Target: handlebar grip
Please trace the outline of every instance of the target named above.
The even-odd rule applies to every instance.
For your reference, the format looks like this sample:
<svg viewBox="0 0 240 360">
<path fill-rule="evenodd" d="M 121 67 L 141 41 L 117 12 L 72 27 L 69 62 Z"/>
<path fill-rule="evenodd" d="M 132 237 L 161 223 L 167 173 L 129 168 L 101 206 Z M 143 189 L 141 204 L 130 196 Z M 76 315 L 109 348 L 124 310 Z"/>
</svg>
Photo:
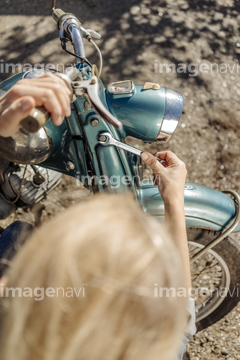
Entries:
<svg viewBox="0 0 240 360">
<path fill-rule="evenodd" d="M 32 109 L 29 115 L 20 122 L 21 127 L 25 130 L 31 133 L 35 133 L 36 132 L 42 127 L 43 127 L 49 118 L 50 116 L 49 112 L 42 106 L 43 107 L 37 107 Z"/>
<path fill-rule="evenodd" d="M 43 127 L 50 117 L 51 116 L 49 112 L 42 106 L 41 107 L 37 107 L 32 109 L 29 115 L 20 122 L 21 127 L 25 130 L 31 133 L 37 132 L 41 127 Z M 60 77 L 64 81 L 66 85 L 69 89 L 71 91 L 70 100 L 72 100 L 73 94 L 73 90 L 71 84 L 71 78 L 72 76 L 76 76 L 77 70 L 71 69 L 71 70 L 72 71 L 68 72 L 68 75 L 60 73 L 55 74 L 55 75 Z"/>
</svg>

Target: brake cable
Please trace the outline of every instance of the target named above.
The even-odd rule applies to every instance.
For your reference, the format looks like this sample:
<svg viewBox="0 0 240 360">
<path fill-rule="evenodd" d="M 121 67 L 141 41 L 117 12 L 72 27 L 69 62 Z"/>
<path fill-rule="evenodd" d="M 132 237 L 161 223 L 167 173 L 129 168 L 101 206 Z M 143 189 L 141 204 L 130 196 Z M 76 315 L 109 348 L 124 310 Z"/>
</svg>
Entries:
<svg viewBox="0 0 240 360">
<path fill-rule="evenodd" d="M 99 56 L 100 63 L 99 68 L 99 72 L 96 76 L 98 77 L 99 80 L 100 75 L 101 77 L 103 62 L 102 55 L 100 50 L 96 43 L 92 40 L 92 38 L 87 39 L 93 44 L 98 52 Z"/>
<path fill-rule="evenodd" d="M 82 64 L 84 62 L 92 68 L 92 65 L 87 59 L 80 56 L 66 49 L 66 45 L 65 38 L 63 38 L 59 39 L 61 40 L 61 45 L 63 50 L 67 53 L 79 59 L 79 61 L 80 59 Z"/>
</svg>

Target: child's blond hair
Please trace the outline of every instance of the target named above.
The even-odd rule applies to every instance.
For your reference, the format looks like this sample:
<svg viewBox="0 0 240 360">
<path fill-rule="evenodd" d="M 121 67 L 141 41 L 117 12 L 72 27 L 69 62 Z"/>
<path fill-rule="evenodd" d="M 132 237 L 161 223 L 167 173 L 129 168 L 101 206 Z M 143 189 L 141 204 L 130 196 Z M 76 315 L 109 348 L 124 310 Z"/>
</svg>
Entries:
<svg viewBox="0 0 240 360">
<path fill-rule="evenodd" d="M 185 286 L 182 271 L 182 263 L 174 243 L 157 221 L 145 215 L 129 195 L 105 195 L 96 197 L 87 203 L 73 207 L 50 222 L 34 233 L 31 239 L 25 244 L 16 257 L 8 274 L 8 287 L 26 289 L 45 288 L 45 297 L 40 301 L 33 297 L 4 297 L 1 301 L 1 360 L 137 360 L 169 360 L 176 354 L 186 322 L 186 298 L 178 298 L 171 293 L 169 297 L 156 297 L 156 286 L 164 288 L 177 288 Z M 70 296 L 73 288 L 81 293 Z"/>
</svg>

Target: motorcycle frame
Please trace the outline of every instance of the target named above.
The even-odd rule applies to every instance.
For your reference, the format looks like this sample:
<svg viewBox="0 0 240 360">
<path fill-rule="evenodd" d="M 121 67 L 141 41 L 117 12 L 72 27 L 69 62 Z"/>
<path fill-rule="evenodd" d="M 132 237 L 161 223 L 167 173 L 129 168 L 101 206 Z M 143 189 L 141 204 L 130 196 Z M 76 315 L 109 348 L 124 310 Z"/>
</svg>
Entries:
<svg viewBox="0 0 240 360">
<path fill-rule="evenodd" d="M 39 165 L 76 178 L 89 179 L 89 174 L 95 176 L 99 179 L 103 176 L 110 179 L 116 175 L 129 180 L 121 184 L 117 190 L 111 186 L 104 187 L 98 180 L 98 188 L 99 192 L 121 192 L 131 190 L 141 205 L 144 211 L 149 213 L 160 220 L 164 220 L 164 203 L 157 189 L 150 180 L 147 184 L 134 179 L 139 175 L 137 171 L 139 161 L 139 157 L 127 154 L 124 150 L 111 146 L 106 147 L 102 146 L 98 143 L 99 134 L 106 131 L 110 132 L 117 140 L 124 141 L 124 134 L 119 132 L 112 126 L 104 121 L 89 105 L 86 96 L 79 97 L 71 106 L 72 108 L 71 116 L 65 119 L 64 123 L 59 127 L 54 126 L 50 120 L 45 124 L 45 129 L 50 139 L 51 145 L 51 153 L 48 159 Z M 185 211 L 186 225 L 190 227 L 195 227 L 213 230 L 222 231 L 228 228 L 233 223 L 237 213 L 235 205 L 233 200 L 225 194 L 207 187 L 191 183 L 186 183 L 185 190 Z M 12 87 L 16 82 L 22 78 L 23 74 L 18 74 L 5 81 L 0 85 L 0 89 L 6 91 Z M 100 81 L 100 96 L 101 100 L 105 106 L 111 113 L 111 107 L 106 95 L 106 89 Z M 139 124 L 146 122 L 146 118 L 139 112 L 138 117 Z M 126 106 L 123 110 L 123 115 L 128 119 L 128 112 Z M 92 74 L 89 67 L 85 78 L 90 78 Z M 147 98 L 151 96 L 151 92 L 145 92 L 146 102 L 148 104 Z M 91 184 L 83 182 L 84 186 L 91 190 Z M 234 231 L 240 231 L 240 225 L 238 225 Z"/>
</svg>

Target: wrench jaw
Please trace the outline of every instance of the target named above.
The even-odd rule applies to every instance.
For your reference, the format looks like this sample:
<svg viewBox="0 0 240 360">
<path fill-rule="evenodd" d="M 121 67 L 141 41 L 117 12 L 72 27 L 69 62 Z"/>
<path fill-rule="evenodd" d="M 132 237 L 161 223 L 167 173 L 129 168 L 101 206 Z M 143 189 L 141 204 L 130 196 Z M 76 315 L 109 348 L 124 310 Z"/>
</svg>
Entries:
<svg viewBox="0 0 240 360">
<path fill-rule="evenodd" d="M 106 146 L 109 144 L 105 142 L 99 140 L 99 142 L 97 142 L 101 145 Z"/>
<path fill-rule="evenodd" d="M 142 151 L 135 148 L 131 146 L 121 142 L 113 138 L 113 137 L 109 132 L 105 132 L 100 134 L 99 139 L 100 140 L 99 143 L 106 146 L 108 145 L 112 145 L 120 149 L 127 151 L 136 155 L 140 156 Z"/>
<path fill-rule="evenodd" d="M 106 132 L 105 133 L 101 133 L 99 136 L 99 140 L 98 138 L 99 144 L 100 144 L 104 146 L 107 146 L 111 144 L 110 141 L 110 134 Z"/>
</svg>

